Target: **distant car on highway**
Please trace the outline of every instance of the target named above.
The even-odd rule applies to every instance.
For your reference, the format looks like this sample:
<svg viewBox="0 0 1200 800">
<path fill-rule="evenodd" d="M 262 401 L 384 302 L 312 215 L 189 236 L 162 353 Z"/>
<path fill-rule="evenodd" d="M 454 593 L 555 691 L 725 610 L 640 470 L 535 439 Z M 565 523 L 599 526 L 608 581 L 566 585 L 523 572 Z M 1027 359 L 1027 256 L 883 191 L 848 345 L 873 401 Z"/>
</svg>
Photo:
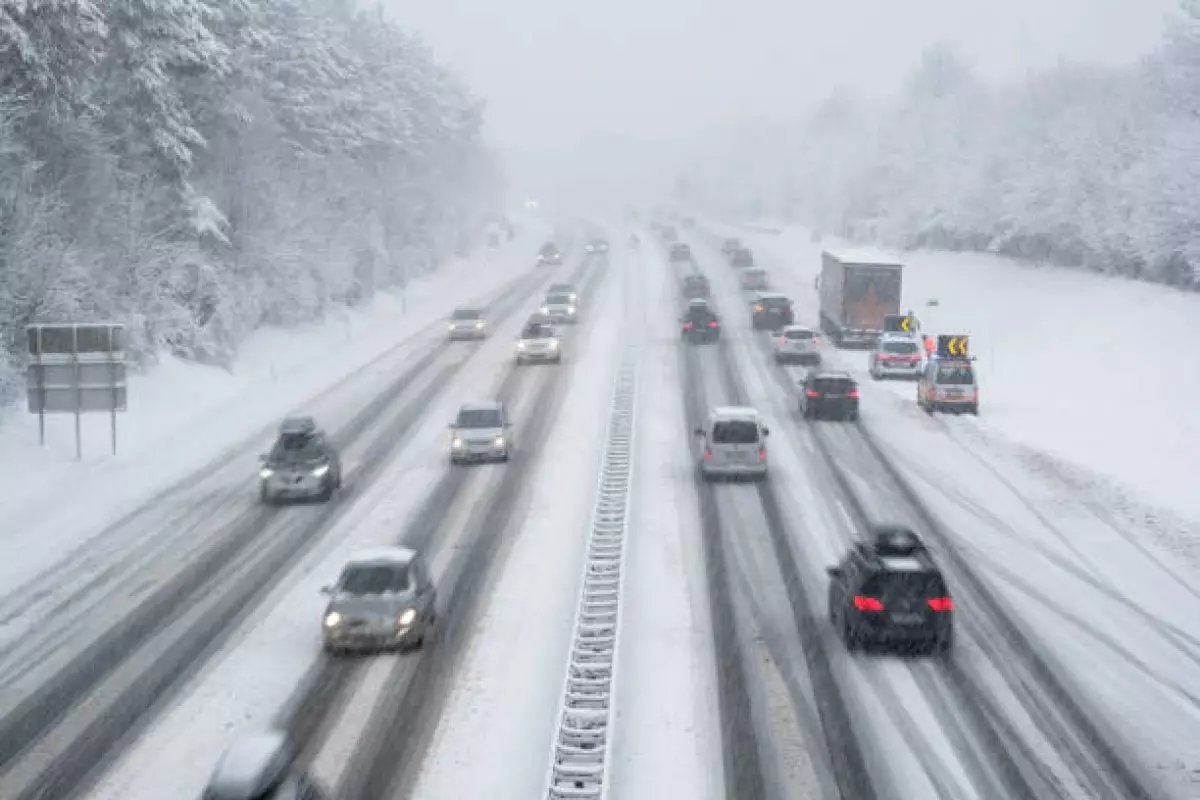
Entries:
<svg viewBox="0 0 1200 800">
<path fill-rule="evenodd" d="M 693 272 L 684 276 L 681 285 L 682 292 L 687 299 L 703 299 L 708 300 L 711 296 L 711 288 L 710 283 L 706 276 L 698 272 Z"/>
<path fill-rule="evenodd" d="M 921 375 L 922 361 L 921 348 L 916 337 L 906 334 L 883 333 L 871 354 L 869 364 L 869 371 L 872 378 L 876 380 L 890 377 L 917 378 Z"/>
<path fill-rule="evenodd" d="M 486 403 L 468 404 L 462 406 L 450 426 L 450 459 L 452 464 L 457 464 L 476 461 L 509 461 L 512 449 L 511 424 L 508 420 L 504 404 L 498 401 Z"/>
<path fill-rule="evenodd" d="M 540 249 L 538 259 L 538 265 L 553 266 L 557 266 L 562 264 L 563 257 L 560 249 L 553 242 L 548 242 Z"/>
<path fill-rule="evenodd" d="M 547 293 L 539 312 L 554 322 L 572 324 L 578 321 L 578 308 L 572 293 L 562 292 L 558 293 Z"/>
<path fill-rule="evenodd" d="M 756 330 L 777 330 L 794 323 L 794 313 L 792 301 L 784 295 L 778 293 L 764 292 L 758 292 L 752 305 L 751 318 L 752 328 Z"/>
<path fill-rule="evenodd" d="M 281 424 L 276 442 L 269 453 L 260 457 L 259 477 L 261 502 L 271 504 L 294 499 L 315 499 L 327 503 L 342 484 L 342 467 L 339 454 L 312 417 L 286 418 Z"/>
<path fill-rule="evenodd" d="M 766 290 L 770 288 L 768 276 L 766 270 L 760 267 L 750 267 L 741 272 L 740 279 L 740 285 L 743 290 Z"/>
<path fill-rule="evenodd" d="M 732 254 L 743 247 L 742 241 L 738 238 L 734 237 L 730 237 L 725 239 L 721 247 L 721 252 L 727 259 L 731 258 Z"/>
<path fill-rule="evenodd" d="M 546 295 L 561 294 L 569 295 L 571 302 L 578 304 L 578 293 L 576 287 L 570 283 L 552 283 L 546 290 Z"/>
<path fill-rule="evenodd" d="M 740 247 L 729 256 L 730 265 L 735 268 L 746 268 L 753 267 L 755 263 L 752 251 L 748 248 L 744 247 Z"/>
<path fill-rule="evenodd" d="M 849 373 L 842 371 L 814 370 L 807 373 L 801 385 L 798 400 L 799 413 L 805 418 L 833 417 L 856 422 L 859 414 L 859 388 Z"/>
<path fill-rule="evenodd" d="M 243 735 L 234 740 L 221 756 L 202 794 L 203 800 L 325 800 L 328 796 L 312 779 L 296 766 L 297 753 L 283 732 L 269 731 Z"/>
<path fill-rule="evenodd" d="M 486 338 L 487 334 L 486 322 L 482 311 L 477 309 L 460 308 L 452 312 L 449 324 L 449 336 L 450 340 L 475 339 L 481 339 Z"/>
<path fill-rule="evenodd" d="M 586 252 L 590 254 L 607 254 L 609 251 L 609 245 L 607 241 L 601 238 L 597 238 L 590 241 L 585 247 Z"/>
<path fill-rule="evenodd" d="M 423 558 L 415 550 L 404 547 L 387 547 L 356 553 L 350 557 L 335 584 L 321 589 L 329 598 L 322 621 L 324 649 L 331 654 L 422 647 L 437 622 L 436 590 Z"/>
<path fill-rule="evenodd" d="M 775 362 L 781 364 L 789 364 L 820 365 L 821 355 L 818 346 L 821 340 L 811 328 L 798 325 L 788 325 L 773 334 L 772 347 Z"/>
<path fill-rule="evenodd" d="M 548 322 L 531 320 L 522 331 L 516 345 L 516 364 L 521 365 L 536 361 L 545 362 L 560 363 L 562 359 L 561 342 L 555 327 Z"/>
<path fill-rule="evenodd" d="M 877 645 L 888 645 L 906 651 L 920 647 L 944 654 L 952 647 L 954 604 L 941 571 L 920 538 L 909 529 L 899 526 L 876 526 L 868 541 L 857 544 L 837 566 L 826 568 L 829 575 L 828 609 L 832 626 L 849 649 Z"/>
<path fill-rule="evenodd" d="M 707 300 L 697 298 L 690 300 L 681 321 L 681 336 L 688 344 L 707 343 L 715 342 L 720 339 L 721 326 L 719 316 L 711 307 Z"/>
<path fill-rule="evenodd" d="M 669 258 L 672 263 L 682 263 L 691 262 L 693 258 L 692 252 L 690 247 L 687 243 L 681 242 L 676 242 L 671 245 L 669 252 Z"/>
<path fill-rule="evenodd" d="M 765 479 L 768 473 L 768 460 L 766 442 L 769 431 L 756 409 L 746 407 L 718 407 L 711 411 L 703 426 L 695 429 L 694 434 L 702 443 L 699 459 L 699 468 L 702 476 L 707 480 L 722 478 L 749 478 L 758 480 Z"/>
</svg>

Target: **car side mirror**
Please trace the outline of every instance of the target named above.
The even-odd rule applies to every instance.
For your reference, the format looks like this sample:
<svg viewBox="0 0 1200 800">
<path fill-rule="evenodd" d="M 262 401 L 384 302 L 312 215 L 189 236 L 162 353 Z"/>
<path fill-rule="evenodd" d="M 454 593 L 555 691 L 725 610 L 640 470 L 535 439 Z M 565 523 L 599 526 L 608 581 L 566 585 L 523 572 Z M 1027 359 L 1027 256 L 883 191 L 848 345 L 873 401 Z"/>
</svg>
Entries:
<svg viewBox="0 0 1200 800">
<path fill-rule="evenodd" d="M 770 429 L 764 426 L 762 430 L 763 435 L 766 436 L 770 436 Z"/>
<path fill-rule="evenodd" d="M 320 588 L 319 593 L 323 595 L 329 596 L 333 594 L 334 592 L 333 586 L 327 585 Z"/>
<path fill-rule="evenodd" d="M 842 568 L 839 566 L 831 566 L 826 568 L 826 571 L 829 576 L 834 578 L 838 578 L 842 576 Z"/>
</svg>

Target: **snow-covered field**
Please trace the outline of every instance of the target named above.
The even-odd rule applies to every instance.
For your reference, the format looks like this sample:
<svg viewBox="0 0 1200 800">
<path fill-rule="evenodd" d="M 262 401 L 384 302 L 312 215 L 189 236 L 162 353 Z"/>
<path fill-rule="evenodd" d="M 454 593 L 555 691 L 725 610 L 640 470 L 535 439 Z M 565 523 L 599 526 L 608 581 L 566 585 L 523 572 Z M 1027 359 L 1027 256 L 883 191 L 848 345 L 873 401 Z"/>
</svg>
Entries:
<svg viewBox="0 0 1200 800">
<path fill-rule="evenodd" d="M 118 456 L 110 456 L 108 415 L 90 415 L 83 418 L 84 459 L 75 461 L 73 416 L 48 416 L 46 448 L 38 447 L 37 418 L 21 409 L 6 410 L 0 430 L 0 481 L 7 488 L 0 500 L 5 536 L 0 539 L 0 584 L 9 585 L 42 569 L 164 489 L 248 438 L 261 433 L 266 446 L 270 426 L 291 412 L 327 411 L 320 421 L 332 427 L 338 417 L 349 416 L 371 397 L 371 388 L 396 372 L 439 328 L 435 326 L 457 304 L 489 295 L 530 268 L 535 250 L 547 233 L 546 225 L 532 220 L 515 240 L 499 249 L 448 264 L 436 273 L 413 281 L 404 295 L 380 294 L 366 309 L 343 313 L 338 319 L 296 330 L 263 329 L 245 342 L 231 371 L 187 363 L 168 357 L 144 375 L 130 375 L 129 411 L 118 416 Z"/>
</svg>

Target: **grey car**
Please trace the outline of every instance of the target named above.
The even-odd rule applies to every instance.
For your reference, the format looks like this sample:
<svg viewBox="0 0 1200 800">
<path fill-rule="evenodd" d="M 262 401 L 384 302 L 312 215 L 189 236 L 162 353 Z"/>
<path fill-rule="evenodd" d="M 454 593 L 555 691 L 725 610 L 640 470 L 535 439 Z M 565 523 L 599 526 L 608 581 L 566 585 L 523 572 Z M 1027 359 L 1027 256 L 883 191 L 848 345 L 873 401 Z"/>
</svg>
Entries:
<svg viewBox="0 0 1200 800">
<path fill-rule="evenodd" d="M 549 293 L 545 296 L 540 312 L 552 321 L 562 323 L 575 323 L 578 319 L 578 307 L 573 293 L 559 292 L 557 293 Z"/>
<path fill-rule="evenodd" d="M 454 340 L 461 340 L 484 339 L 487 335 L 487 324 L 482 311 L 475 309 L 460 308 L 455 310 L 452 314 L 449 321 L 449 339 Z"/>
<path fill-rule="evenodd" d="M 359 553 L 353 556 L 344 567 L 336 584 L 322 589 L 330 598 L 323 617 L 322 626 L 325 650 L 331 654 L 421 647 L 436 623 L 436 591 L 423 559 L 412 548 L 388 547 Z"/>
<path fill-rule="evenodd" d="M 270 453 L 260 457 L 260 498 L 263 503 L 275 504 L 285 500 L 312 499 L 327 502 L 342 484 L 342 467 L 339 455 L 312 417 L 286 418 L 281 425 L 278 437 Z"/>
<path fill-rule="evenodd" d="M 327 796 L 313 780 L 295 766 L 296 754 L 294 747 L 283 732 L 268 731 L 240 736 L 222 754 L 202 795 L 203 800 L 324 800 Z"/>
<path fill-rule="evenodd" d="M 483 461 L 509 461 L 512 449 L 511 430 L 512 424 L 508 421 L 504 405 L 498 401 L 488 403 L 468 404 L 461 407 L 454 422 L 449 425 L 451 435 L 450 458 L 452 464 Z"/>
<path fill-rule="evenodd" d="M 721 478 L 748 478 L 758 480 L 765 479 L 768 472 L 768 461 L 765 441 L 769 431 L 756 409 L 746 407 L 718 407 L 711 412 L 703 427 L 695 429 L 694 433 L 702 443 L 698 467 L 706 480 Z"/>
<path fill-rule="evenodd" d="M 516 361 L 519 366 L 532 362 L 543 362 L 560 363 L 562 359 L 561 341 L 554 326 L 546 322 L 530 321 L 522 331 L 516 346 Z"/>
<path fill-rule="evenodd" d="M 773 342 L 772 347 L 775 362 L 780 364 L 795 363 L 810 365 L 818 365 L 822 362 L 819 349 L 820 339 L 812 329 L 797 325 L 788 325 L 773 334 Z"/>
</svg>

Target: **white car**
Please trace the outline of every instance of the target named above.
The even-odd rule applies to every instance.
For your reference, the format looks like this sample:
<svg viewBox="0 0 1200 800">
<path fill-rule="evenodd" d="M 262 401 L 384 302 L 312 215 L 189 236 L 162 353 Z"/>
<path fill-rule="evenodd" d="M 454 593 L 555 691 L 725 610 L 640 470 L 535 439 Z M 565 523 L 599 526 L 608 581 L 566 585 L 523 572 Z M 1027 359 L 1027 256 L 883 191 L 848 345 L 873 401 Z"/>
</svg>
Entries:
<svg viewBox="0 0 1200 800">
<path fill-rule="evenodd" d="M 797 325 L 789 325 L 774 333 L 772 341 L 773 353 L 775 362 L 779 364 L 797 363 L 807 365 L 820 365 L 821 357 L 818 347 L 821 341 L 819 337 L 812 329 Z"/>
<path fill-rule="evenodd" d="M 561 343 L 555 327 L 547 322 L 531 321 L 523 329 L 516 346 L 516 361 L 518 365 L 526 364 L 537 361 L 542 362 L 561 363 L 562 358 Z"/>
<path fill-rule="evenodd" d="M 699 459 L 699 468 L 705 480 L 724 478 L 761 480 L 767 478 L 768 462 L 765 440 L 770 433 L 756 409 L 746 407 L 719 407 L 712 410 L 703 427 L 695 429 L 694 433 L 702 443 Z"/>
<path fill-rule="evenodd" d="M 922 367 L 921 347 L 917 338 L 907 334 L 885 333 L 870 355 L 869 371 L 872 378 L 876 380 L 893 377 L 915 379 L 919 377 Z"/>
<path fill-rule="evenodd" d="M 485 339 L 487 335 L 486 321 L 481 310 L 461 308 L 455 310 L 450 317 L 449 326 L 449 336 L 450 340 L 471 339 Z"/>
<path fill-rule="evenodd" d="M 578 308 L 574 293 L 560 292 L 547 294 L 539 312 L 553 322 L 574 323 L 578 321 Z"/>
</svg>

